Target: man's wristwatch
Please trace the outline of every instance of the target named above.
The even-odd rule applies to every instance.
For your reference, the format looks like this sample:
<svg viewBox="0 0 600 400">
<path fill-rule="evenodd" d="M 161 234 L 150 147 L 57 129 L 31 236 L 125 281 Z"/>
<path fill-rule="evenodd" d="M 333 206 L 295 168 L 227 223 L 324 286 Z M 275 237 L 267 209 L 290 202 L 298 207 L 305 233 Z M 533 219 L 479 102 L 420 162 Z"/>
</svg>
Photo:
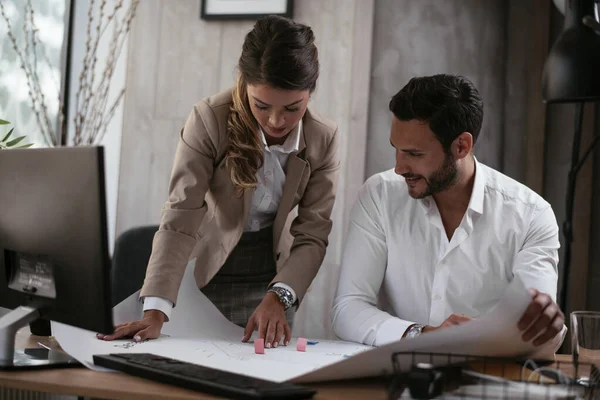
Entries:
<svg viewBox="0 0 600 400">
<path fill-rule="evenodd" d="M 291 307 L 292 307 L 294 300 L 293 301 L 293 296 L 291 292 L 285 288 L 278 286 L 273 286 L 267 291 L 273 293 L 277 295 L 279 299 L 284 306 L 284 310 L 286 311 Z"/>
<path fill-rule="evenodd" d="M 406 330 L 405 338 L 410 338 L 420 336 L 423 330 L 424 326 L 425 325 L 419 324 L 413 324 L 413 325 L 409 327 L 407 331 Z"/>
</svg>

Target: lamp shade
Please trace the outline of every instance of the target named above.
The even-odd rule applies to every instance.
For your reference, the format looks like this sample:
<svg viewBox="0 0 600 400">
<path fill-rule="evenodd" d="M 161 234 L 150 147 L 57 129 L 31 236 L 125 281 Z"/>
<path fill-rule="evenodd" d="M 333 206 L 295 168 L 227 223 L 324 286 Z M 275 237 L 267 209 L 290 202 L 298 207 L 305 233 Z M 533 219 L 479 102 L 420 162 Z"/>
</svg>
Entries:
<svg viewBox="0 0 600 400">
<path fill-rule="evenodd" d="M 583 17 L 588 16 L 597 17 L 595 0 L 565 0 L 565 21 L 563 30 L 551 49 L 544 67 L 543 74 L 542 88 L 544 101 L 548 103 L 600 101 L 600 34 L 583 24 Z"/>
</svg>

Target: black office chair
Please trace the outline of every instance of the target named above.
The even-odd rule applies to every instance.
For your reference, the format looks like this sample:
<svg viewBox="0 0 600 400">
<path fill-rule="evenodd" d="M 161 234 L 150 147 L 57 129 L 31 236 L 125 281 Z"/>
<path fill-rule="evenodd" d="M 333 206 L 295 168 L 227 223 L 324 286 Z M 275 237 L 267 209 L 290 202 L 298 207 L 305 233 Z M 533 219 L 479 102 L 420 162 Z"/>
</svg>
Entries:
<svg viewBox="0 0 600 400">
<path fill-rule="evenodd" d="M 113 306 L 119 303 L 141 288 L 144 280 L 147 266 L 151 254 L 153 238 L 159 227 L 158 225 L 152 225 L 133 228 L 126 231 L 121 234 L 116 241 L 113 255 L 111 271 L 112 297 L 112 302 Z"/>
</svg>

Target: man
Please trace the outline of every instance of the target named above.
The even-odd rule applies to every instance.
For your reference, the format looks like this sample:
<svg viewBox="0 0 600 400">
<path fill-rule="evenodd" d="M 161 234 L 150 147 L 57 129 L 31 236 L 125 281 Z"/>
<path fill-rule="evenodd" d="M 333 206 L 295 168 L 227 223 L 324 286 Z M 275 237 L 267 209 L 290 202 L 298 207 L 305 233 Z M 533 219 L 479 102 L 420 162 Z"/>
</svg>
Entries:
<svg viewBox="0 0 600 400">
<path fill-rule="evenodd" d="M 483 102 L 476 88 L 464 77 L 445 75 L 414 78 L 392 98 L 389 107 L 393 114 L 390 142 L 396 153 L 396 169 L 374 175 L 364 184 L 351 215 L 342 261 L 340 278 L 333 307 L 333 329 L 340 338 L 376 346 L 466 322 L 484 315 L 493 308 L 513 279 L 521 279 L 530 290 L 532 301 L 518 324 L 524 340 L 554 352 L 562 342 L 564 316 L 555 302 L 559 240 L 556 220 L 550 205 L 533 191 L 476 160 L 472 150 L 481 129 L 483 114 Z"/>
</svg>

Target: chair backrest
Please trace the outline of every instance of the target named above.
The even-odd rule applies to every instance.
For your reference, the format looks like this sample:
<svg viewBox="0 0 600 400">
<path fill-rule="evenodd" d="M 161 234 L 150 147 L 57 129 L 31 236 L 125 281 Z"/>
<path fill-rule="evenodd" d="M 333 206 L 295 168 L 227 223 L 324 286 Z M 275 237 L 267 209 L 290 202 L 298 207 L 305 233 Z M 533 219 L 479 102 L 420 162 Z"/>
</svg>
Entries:
<svg viewBox="0 0 600 400">
<path fill-rule="evenodd" d="M 142 287 L 144 280 L 147 266 L 151 255 L 153 238 L 159 227 L 158 225 L 152 225 L 133 228 L 126 231 L 121 234 L 116 241 L 113 255 L 111 272 L 112 294 L 112 300 L 113 306 L 119 303 L 137 291 Z"/>
</svg>

